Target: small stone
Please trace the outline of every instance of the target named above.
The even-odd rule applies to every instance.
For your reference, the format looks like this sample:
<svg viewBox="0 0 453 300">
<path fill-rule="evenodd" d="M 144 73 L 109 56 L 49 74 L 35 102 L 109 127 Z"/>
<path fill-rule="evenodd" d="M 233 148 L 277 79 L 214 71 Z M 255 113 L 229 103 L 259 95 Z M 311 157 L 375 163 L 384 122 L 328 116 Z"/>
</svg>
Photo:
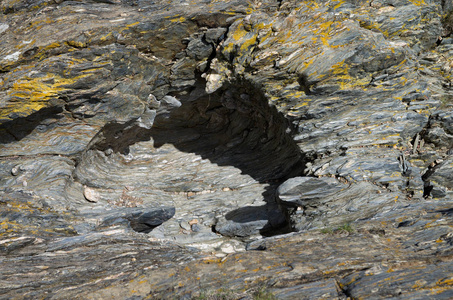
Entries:
<svg viewBox="0 0 453 300">
<path fill-rule="evenodd" d="M 177 108 L 181 106 L 182 104 L 178 99 L 172 96 L 167 95 L 165 96 L 164 96 L 160 102 L 161 105 L 166 107 L 173 108 Z"/>
<path fill-rule="evenodd" d="M 107 148 L 104 152 L 104 153 L 106 156 L 110 156 L 114 152 L 112 148 Z"/>
<path fill-rule="evenodd" d="M 18 175 L 20 170 L 18 169 L 20 168 L 16 166 L 11 169 L 11 173 L 13 176 L 17 176 Z"/>
<path fill-rule="evenodd" d="M 188 231 L 192 230 L 191 229 L 191 226 L 184 220 L 183 219 L 180 223 L 180 227 L 185 230 Z"/>
<path fill-rule="evenodd" d="M 191 230 L 194 232 L 198 232 L 201 231 L 201 227 L 197 224 L 192 224 L 191 226 Z"/>
<path fill-rule="evenodd" d="M 229 243 L 226 243 L 221 246 L 221 251 L 228 254 L 236 252 L 234 246 Z"/>
<path fill-rule="evenodd" d="M 98 192 L 94 189 L 90 187 L 84 186 L 84 190 L 83 192 L 85 199 L 89 201 L 90 202 L 98 202 L 100 198 L 100 196 Z"/>
<path fill-rule="evenodd" d="M 220 88 L 223 84 L 223 81 L 224 79 L 222 75 L 214 73 L 213 73 L 206 75 L 206 82 L 207 80 L 206 87 L 206 93 L 210 94 L 214 92 Z"/>
<path fill-rule="evenodd" d="M 196 219 L 193 219 L 187 223 L 192 226 L 192 225 L 197 224 L 198 224 L 198 220 Z"/>
<path fill-rule="evenodd" d="M 9 25 L 5 23 L 0 23 L 0 34 L 6 31 L 9 27 Z"/>
</svg>

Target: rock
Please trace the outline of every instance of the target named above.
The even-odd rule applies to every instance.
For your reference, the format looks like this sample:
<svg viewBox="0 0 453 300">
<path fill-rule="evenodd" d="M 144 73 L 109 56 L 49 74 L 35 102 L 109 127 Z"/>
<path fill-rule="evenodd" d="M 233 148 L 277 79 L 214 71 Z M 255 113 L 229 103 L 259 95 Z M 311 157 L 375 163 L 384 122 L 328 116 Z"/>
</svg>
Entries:
<svg viewBox="0 0 453 300">
<path fill-rule="evenodd" d="M 154 120 L 157 114 L 155 110 L 152 110 L 148 108 L 146 108 L 144 113 L 138 118 L 137 123 L 138 121 L 138 126 L 147 129 L 151 129 L 154 122 Z"/>
<path fill-rule="evenodd" d="M 220 219 L 217 223 L 215 227 L 215 231 L 225 236 L 233 237 L 236 236 L 241 237 L 245 237 L 264 231 L 268 230 L 270 226 L 269 222 L 268 213 L 264 206 L 259 207 L 245 206 L 232 211 L 226 214 L 224 218 Z"/>
<path fill-rule="evenodd" d="M 161 208 L 150 211 L 132 210 L 134 211 L 128 213 L 124 218 L 128 219 L 132 228 L 138 232 L 143 232 L 147 233 L 156 227 L 160 225 L 171 218 L 175 215 L 175 207 L 169 207 L 167 208 Z"/>
<path fill-rule="evenodd" d="M 428 195 L 431 195 L 435 198 L 442 198 L 446 197 L 450 198 L 452 195 L 451 190 L 453 187 L 452 185 L 453 175 L 451 167 L 453 167 L 453 159 L 450 155 L 446 160 L 438 164 L 431 170 L 426 173 L 426 177 L 425 181 L 428 187 L 429 192 Z"/>
<path fill-rule="evenodd" d="M 161 106 L 162 106 L 168 109 L 177 108 L 181 106 L 182 105 L 180 101 L 177 99 L 175 97 L 166 95 L 167 96 L 164 96 L 160 102 L 161 102 Z"/>
<path fill-rule="evenodd" d="M 14 176 L 17 176 L 18 175 L 20 171 L 18 170 L 20 170 L 18 166 L 14 166 L 11 170 L 11 174 Z"/>
<path fill-rule="evenodd" d="M 186 49 L 187 55 L 192 58 L 194 58 L 198 60 L 206 59 L 210 56 L 213 51 L 212 46 L 203 41 L 201 38 L 197 38 L 199 39 L 194 39 L 190 41 Z"/>
<path fill-rule="evenodd" d="M 222 37 L 223 37 L 227 30 L 228 29 L 220 27 L 218 28 L 210 28 L 206 31 L 205 36 L 205 40 L 213 45 L 217 45 L 219 41 L 223 39 Z"/>
<path fill-rule="evenodd" d="M 281 185 L 279 187 L 277 191 L 278 198 L 282 201 L 288 204 L 293 204 L 301 206 L 312 203 L 318 202 L 347 188 L 347 185 L 343 184 L 332 178 L 323 178 L 301 177 L 295 177 L 288 180 Z"/>
<path fill-rule="evenodd" d="M 198 224 L 198 220 L 197 219 L 193 219 L 189 221 L 188 224 L 192 226 L 192 225 L 197 224 Z"/>
<path fill-rule="evenodd" d="M 0 280 L 0 293 L 4 298 L 105 299 L 145 299 L 219 297 L 222 289 L 239 298 L 356 298 L 388 299 L 451 298 L 450 266 L 452 261 L 451 152 L 453 131 L 451 96 L 451 1 L 342 1 L 338 2 L 262 1 L 129 1 L 24 1 L 1 1 L 0 7 L 0 259 L 4 276 Z"/>
<path fill-rule="evenodd" d="M 387 207 L 391 207 L 402 195 L 398 193 L 384 191 L 369 183 L 363 182 L 348 185 L 340 182 L 334 178 L 330 178 L 294 177 L 283 183 L 277 190 L 277 194 L 283 205 L 290 207 L 299 206 L 301 209 L 296 210 L 290 217 L 290 221 L 294 229 L 299 231 L 314 228 L 326 228 L 344 225 L 362 218 L 371 218 Z"/>
<path fill-rule="evenodd" d="M 429 122 L 429 126 L 423 136 L 426 142 L 432 143 L 438 147 L 444 147 L 451 148 L 453 145 L 453 119 L 450 112 L 446 111 L 439 110 L 432 116 Z"/>
<path fill-rule="evenodd" d="M 94 189 L 90 187 L 84 186 L 83 194 L 86 200 L 87 200 L 91 202 L 98 202 L 100 198 L 100 196 L 98 192 Z"/>
</svg>

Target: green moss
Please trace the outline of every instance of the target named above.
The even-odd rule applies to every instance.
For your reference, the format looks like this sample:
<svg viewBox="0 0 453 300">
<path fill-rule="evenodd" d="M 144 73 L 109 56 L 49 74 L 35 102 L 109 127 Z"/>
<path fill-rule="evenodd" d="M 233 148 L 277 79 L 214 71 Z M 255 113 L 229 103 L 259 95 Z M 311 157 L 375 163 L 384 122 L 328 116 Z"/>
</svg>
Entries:
<svg viewBox="0 0 453 300">
<path fill-rule="evenodd" d="M 333 229 L 328 227 L 324 228 L 319 231 L 324 234 L 331 234 L 333 233 Z"/>
<path fill-rule="evenodd" d="M 349 223 L 344 223 L 344 224 L 337 227 L 338 228 L 326 227 L 320 230 L 321 233 L 326 234 L 335 234 L 345 232 L 351 233 L 355 232 L 355 228 L 353 227 L 351 223 L 347 222 Z"/>
<path fill-rule="evenodd" d="M 345 231 L 349 233 L 353 233 L 355 230 L 351 224 L 350 223 L 346 223 L 341 226 L 340 226 L 335 230 L 338 231 Z"/>
<path fill-rule="evenodd" d="M 262 287 L 256 291 L 253 296 L 254 296 L 254 300 L 272 300 L 277 299 L 274 294 L 267 290 L 266 288 Z"/>
</svg>

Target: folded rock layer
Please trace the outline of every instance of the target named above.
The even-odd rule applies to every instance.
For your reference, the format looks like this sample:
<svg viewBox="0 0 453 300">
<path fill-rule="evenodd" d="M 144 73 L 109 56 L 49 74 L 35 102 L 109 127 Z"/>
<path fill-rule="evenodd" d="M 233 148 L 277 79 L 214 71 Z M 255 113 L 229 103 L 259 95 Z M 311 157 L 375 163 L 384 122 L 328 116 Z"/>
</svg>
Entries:
<svg viewBox="0 0 453 300">
<path fill-rule="evenodd" d="M 0 1 L 0 261 L 0 297 L 7 299 L 219 299 L 390 299 L 449 299 L 453 298 L 451 158 L 453 145 L 451 73 L 453 44 L 452 1 L 271 1 L 150 1 L 146 0 L 78 1 Z"/>
</svg>

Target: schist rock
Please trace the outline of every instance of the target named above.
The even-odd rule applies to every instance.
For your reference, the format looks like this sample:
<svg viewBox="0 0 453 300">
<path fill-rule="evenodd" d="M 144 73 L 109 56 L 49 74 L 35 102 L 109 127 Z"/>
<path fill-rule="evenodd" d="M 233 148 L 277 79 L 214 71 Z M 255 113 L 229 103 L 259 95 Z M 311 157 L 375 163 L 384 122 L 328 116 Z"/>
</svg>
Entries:
<svg viewBox="0 0 453 300">
<path fill-rule="evenodd" d="M 452 200 L 453 96 L 451 83 L 453 40 L 452 1 L 361 1 L 152 1 L 144 0 L 78 1 L 0 1 L 0 298 L 99 299 L 190 299 L 209 298 L 247 299 L 255 297 L 286 299 L 358 298 L 452 299 Z"/>
</svg>

